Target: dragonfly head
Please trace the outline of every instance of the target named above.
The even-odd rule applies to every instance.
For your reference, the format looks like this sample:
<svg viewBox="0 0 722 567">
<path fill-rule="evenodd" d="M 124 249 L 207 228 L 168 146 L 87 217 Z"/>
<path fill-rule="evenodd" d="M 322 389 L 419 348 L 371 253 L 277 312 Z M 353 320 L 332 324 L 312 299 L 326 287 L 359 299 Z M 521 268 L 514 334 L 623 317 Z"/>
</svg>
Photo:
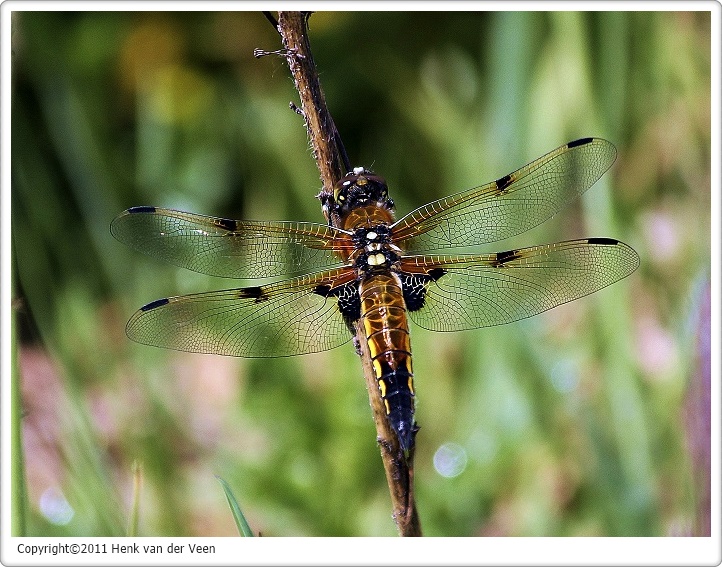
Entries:
<svg viewBox="0 0 722 567">
<path fill-rule="evenodd" d="M 388 189 L 385 179 L 361 167 L 357 167 L 348 173 L 335 184 L 332 193 L 322 192 L 319 196 L 323 206 L 323 212 L 329 222 L 333 224 L 347 217 L 349 213 L 358 208 L 372 206 L 381 208 L 391 211 L 395 205 L 388 195 Z"/>
</svg>

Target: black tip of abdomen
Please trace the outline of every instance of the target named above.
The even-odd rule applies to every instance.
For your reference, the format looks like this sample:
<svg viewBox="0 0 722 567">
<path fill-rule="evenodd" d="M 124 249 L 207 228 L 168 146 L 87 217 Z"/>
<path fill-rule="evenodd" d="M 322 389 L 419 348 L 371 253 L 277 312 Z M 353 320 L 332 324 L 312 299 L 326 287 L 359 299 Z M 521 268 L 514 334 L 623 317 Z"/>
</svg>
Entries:
<svg viewBox="0 0 722 567">
<path fill-rule="evenodd" d="M 387 394 L 386 401 L 390 409 L 387 418 L 392 428 L 396 434 L 400 445 L 403 451 L 408 451 L 413 447 L 416 428 L 414 422 L 414 412 L 413 395 L 410 390 L 406 389 Z"/>
<path fill-rule="evenodd" d="M 398 438 L 401 449 L 406 452 L 413 448 L 416 430 L 413 421 L 413 417 L 399 420 L 396 424 L 390 415 L 389 420 Z"/>
</svg>

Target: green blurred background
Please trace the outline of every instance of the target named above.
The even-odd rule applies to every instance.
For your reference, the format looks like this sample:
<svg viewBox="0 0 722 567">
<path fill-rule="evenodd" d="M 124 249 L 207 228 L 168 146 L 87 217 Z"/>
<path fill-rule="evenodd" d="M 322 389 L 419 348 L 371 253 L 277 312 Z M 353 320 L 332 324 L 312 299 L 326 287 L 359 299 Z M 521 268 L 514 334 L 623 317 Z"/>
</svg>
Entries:
<svg viewBox="0 0 722 567">
<path fill-rule="evenodd" d="M 618 147 L 617 164 L 579 201 L 536 230 L 482 250 L 487 252 L 591 235 L 613 237 L 631 244 L 641 256 L 641 267 L 631 277 L 590 297 L 505 327 L 447 334 L 412 328 L 418 401 L 417 502 L 425 535 L 598 536 L 681 535 L 704 532 L 705 455 L 687 448 L 703 446 L 710 409 L 689 393 L 704 374 L 710 255 L 710 13 L 423 13 L 317 13 L 310 19 L 310 38 L 326 97 L 353 164 L 369 166 L 387 178 L 400 216 L 426 202 L 500 177 L 564 143 L 585 136 L 604 136 Z M 282 57 L 253 58 L 253 48 L 279 49 L 279 38 L 261 13 L 16 12 L 13 16 L 12 215 L 18 355 L 22 394 L 24 461 L 13 454 L 27 481 L 27 501 L 16 473 L 14 532 L 30 535 L 124 535 L 131 511 L 134 461 L 142 465 L 138 535 L 233 535 L 237 533 L 216 474 L 227 480 L 253 528 L 265 535 L 395 535 L 389 497 L 359 362 L 351 345 L 323 353 L 286 359 L 247 360 L 164 351 L 131 343 L 124 335 L 125 320 L 142 304 L 166 296 L 234 287 L 239 284 L 180 270 L 130 251 L 110 236 L 109 223 L 123 208 L 152 204 L 230 218 L 323 221 L 317 195 L 320 183 L 301 119 L 287 107 L 298 98 Z"/>
</svg>

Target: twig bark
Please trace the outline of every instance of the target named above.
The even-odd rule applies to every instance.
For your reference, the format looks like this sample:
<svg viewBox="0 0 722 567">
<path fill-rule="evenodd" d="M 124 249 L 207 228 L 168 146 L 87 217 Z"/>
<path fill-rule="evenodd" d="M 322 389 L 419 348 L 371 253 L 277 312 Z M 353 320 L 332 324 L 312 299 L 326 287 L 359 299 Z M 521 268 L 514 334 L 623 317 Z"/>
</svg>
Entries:
<svg viewBox="0 0 722 567">
<path fill-rule="evenodd" d="M 301 101 L 301 111 L 304 118 L 314 157 L 320 172 L 324 190 L 331 191 L 335 182 L 352 169 L 334 122 L 326 105 L 324 93 L 321 88 L 307 33 L 307 21 L 309 14 L 301 12 L 279 12 L 279 29 L 291 73 Z"/>
<path fill-rule="evenodd" d="M 337 130 L 326 104 L 311 51 L 307 33 L 308 12 L 279 12 L 278 25 L 290 70 L 301 101 L 300 113 L 304 118 L 314 157 L 319 169 L 324 191 L 331 192 L 334 184 L 351 169 L 349 161 Z M 361 330 L 357 334 L 357 341 L 361 348 L 361 357 L 363 370 L 377 431 L 377 437 L 392 499 L 393 517 L 401 536 L 422 536 L 419 518 L 414 501 L 413 478 L 413 450 L 406 457 L 401 450 L 398 440 L 389 423 L 373 369 L 367 342 Z"/>
</svg>

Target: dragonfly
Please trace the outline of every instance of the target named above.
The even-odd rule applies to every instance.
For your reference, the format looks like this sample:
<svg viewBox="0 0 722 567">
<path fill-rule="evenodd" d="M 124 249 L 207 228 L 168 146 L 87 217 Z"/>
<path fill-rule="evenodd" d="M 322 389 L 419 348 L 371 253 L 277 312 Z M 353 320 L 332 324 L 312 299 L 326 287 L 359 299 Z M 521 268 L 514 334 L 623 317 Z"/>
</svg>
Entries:
<svg viewBox="0 0 722 567">
<path fill-rule="evenodd" d="M 414 388 L 409 319 L 424 329 L 443 332 L 468 330 L 505 324 L 527 318 L 597 291 L 633 273 L 640 263 L 636 251 L 621 241 L 605 237 L 586 238 L 490 253 L 464 254 L 462 249 L 510 238 L 541 224 L 591 187 L 616 160 L 616 147 L 602 138 L 585 138 L 570 142 L 490 183 L 430 202 L 395 221 L 393 201 L 384 178 L 360 166 L 318 195 L 327 222 L 264 222 L 221 218 L 149 206 L 137 206 L 124 211 L 111 223 L 111 232 L 119 241 L 142 253 L 206 275 L 250 280 L 258 285 L 159 299 L 140 308 L 127 322 L 126 335 L 138 343 L 183 351 L 245 357 L 282 357 L 323 351 L 343 345 L 358 333 L 365 339 L 388 420 L 404 452 L 412 449 L 418 427 L 414 420 Z"/>
</svg>

